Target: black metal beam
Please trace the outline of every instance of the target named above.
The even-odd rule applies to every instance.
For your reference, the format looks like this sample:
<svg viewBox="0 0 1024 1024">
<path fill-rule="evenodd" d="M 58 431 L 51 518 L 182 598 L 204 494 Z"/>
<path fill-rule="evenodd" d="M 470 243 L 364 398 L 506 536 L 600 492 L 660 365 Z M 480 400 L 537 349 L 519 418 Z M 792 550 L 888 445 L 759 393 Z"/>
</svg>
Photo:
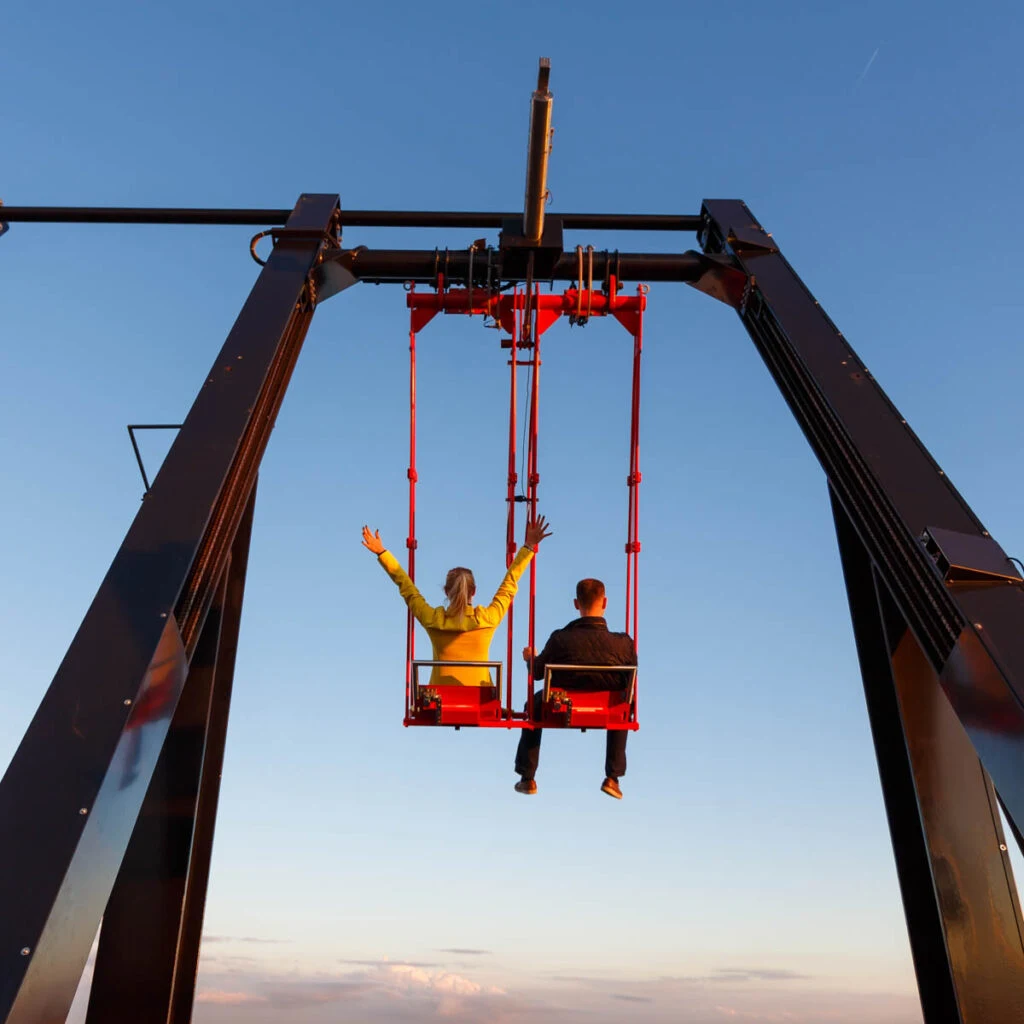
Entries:
<svg viewBox="0 0 1024 1024">
<path fill-rule="evenodd" d="M 926 1024 L 969 1024 L 1014 1019 L 1021 1004 L 1020 962 L 1021 913 L 993 787 L 928 662 L 878 575 L 844 508 L 830 489 L 832 504 L 875 750 L 923 1012 Z"/>
<path fill-rule="evenodd" d="M 315 305 L 310 274 L 337 223 L 338 196 L 302 195 L 219 354 L 0 785 L 0 1022 L 18 1024 L 64 1020 L 134 829 L 218 583 L 223 580 L 263 454 Z"/>
<path fill-rule="evenodd" d="M 104 913 L 87 1014 L 87 1024 L 116 1024 L 130 1020 L 188 1024 L 191 1013 L 208 878 L 255 498 L 254 490 L 237 534 L 226 576 L 202 629 L 185 684 L 141 812 Z"/>
<path fill-rule="evenodd" d="M 411 281 L 435 284 L 440 273 L 448 283 L 464 282 L 471 271 L 475 285 L 482 286 L 490 279 L 494 284 L 525 281 L 528 273 L 528 255 L 531 250 L 525 248 L 502 252 L 491 250 L 473 252 L 472 259 L 468 250 L 394 250 L 372 249 L 341 250 L 336 257 L 358 280 L 368 283 L 399 283 Z M 627 253 L 601 251 L 593 253 L 593 278 L 598 285 L 613 273 L 619 282 L 697 282 L 712 266 L 707 256 L 695 251 L 676 253 Z M 576 252 L 564 252 L 556 260 L 550 273 L 542 274 L 542 280 L 577 281 L 580 274 L 580 260 Z"/>
<path fill-rule="evenodd" d="M 284 223 L 291 212 L 287 209 L 267 208 L 232 209 L 228 208 L 146 208 L 45 206 L 0 206 L 0 222 L 50 223 L 220 225 L 266 226 Z M 344 227 L 434 228 L 501 228 L 506 219 L 521 218 L 521 213 L 454 211 L 394 211 L 342 210 L 341 221 Z M 574 213 L 556 214 L 548 212 L 547 216 L 561 218 L 565 229 L 604 231 L 699 231 L 701 224 L 701 215 Z"/>
<path fill-rule="evenodd" d="M 729 280 L 722 296 L 731 300 L 827 475 L 837 508 L 860 544 L 885 597 L 898 611 L 906 637 L 890 636 L 892 645 L 910 643 L 911 654 L 892 653 L 903 721 L 890 720 L 880 731 L 902 736 L 910 751 L 934 888 L 932 912 L 940 918 L 945 960 L 926 969 L 945 971 L 955 982 L 955 995 L 934 995 L 927 1024 L 977 1024 L 1015 1018 L 1008 1008 L 1024 1006 L 1024 929 L 1015 900 L 1002 898 L 1013 882 L 1000 831 L 989 823 L 995 812 L 995 796 L 942 776 L 948 769 L 965 775 L 966 756 L 955 740 L 951 707 L 996 788 L 1015 836 L 1019 836 L 1024 812 L 1024 580 L 933 459 L 746 206 L 737 200 L 708 200 L 701 243 L 707 253 L 727 256 L 746 276 L 739 289 Z M 939 940 L 914 934 L 922 919 L 920 886 L 903 894 L 912 946 L 938 950 Z M 892 829 L 901 879 L 920 867 L 904 830 Z M 854 608 L 855 629 L 877 634 L 879 628 Z M 914 811 L 904 794 L 895 798 L 906 814 Z M 879 684 L 864 670 L 866 692 Z M 980 845 L 965 841 L 973 832 L 981 836 Z M 885 787 L 890 773 L 879 756 Z M 998 885 L 991 880 L 1002 872 L 1007 878 Z M 872 723 L 877 738 L 876 706 Z"/>
</svg>

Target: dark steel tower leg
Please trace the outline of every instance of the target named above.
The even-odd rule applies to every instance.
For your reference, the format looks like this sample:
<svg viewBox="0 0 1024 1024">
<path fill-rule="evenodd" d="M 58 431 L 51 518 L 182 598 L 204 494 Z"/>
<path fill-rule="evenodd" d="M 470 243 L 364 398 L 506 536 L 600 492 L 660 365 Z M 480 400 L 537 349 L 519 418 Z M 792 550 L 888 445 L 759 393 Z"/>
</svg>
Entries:
<svg viewBox="0 0 1024 1024">
<path fill-rule="evenodd" d="M 973 1024 L 1015 1020 L 1022 1011 L 1020 973 L 1022 945 L 1021 914 L 992 785 L 929 664 L 881 580 L 834 492 L 832 503 L 882 787 L 926 1024 Z"/>
<path fill-rule="evenodd" d="M 88 1024 L 117 1024 L 123 1020 L 155 1021 L 186 1024 L 190 1020 L 208 878 L 254 504 L 254 492 L 236 536 L 228 569 L 203 627 L 187 679 L 103 919 L 87 1017 Z"/>
<path fill-rule="evenodd" d="M 200 652 L 199 641 L 226 576 L 233 549 L 254 490 L 258 468 L 315 307 L 316 296 L 348 284 L 322 276 L 319 263 L 325 249 L 337 246 L 338 196 L 303 195 L 293 211 L 208 375 L 0 785 L 0 1023 L 29 1024 L 64 1020 L 133 833 L 193 660 L 201 680 L 217 647 L 212 631 Z M 195 913 L 187 904 L 201 902 L 201 892 L 190 885 L 185 897 L 188 940 L 195 944 Z M 201 787 L 196 833 L 211 826 Z M 203 701 L 201 684 L 186 702 L 190 721 Z M 137 842 L 145 843 L 149 823 L 143 823 Z"/>
</svg>

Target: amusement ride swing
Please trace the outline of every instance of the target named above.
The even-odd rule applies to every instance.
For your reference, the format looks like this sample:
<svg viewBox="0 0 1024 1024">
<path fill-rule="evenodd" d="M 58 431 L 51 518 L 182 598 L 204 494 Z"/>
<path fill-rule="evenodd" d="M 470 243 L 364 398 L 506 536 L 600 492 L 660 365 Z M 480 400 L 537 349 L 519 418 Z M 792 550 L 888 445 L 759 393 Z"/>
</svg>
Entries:
<svg viewBox="0 0 1024 1024">
<path fill-rule="evenodd" d="M 516 501 L 536 512 L 539 337 L 558 316 L 614 315 L 634 337 L 627 557 L 627 629 L 635 638 L 638 617 L 639 375 L 644 295 L 620 296 L 621 281 L 684 282 L 734 308 L 824 471 L 925 1024 L 1017 1024 L 1024 1001 L 1024 925 L 999 809 L 1024 850 L 1024 578 L 928 451 L 743 201 L 705 198 L 698 214 L 544 214 L 551 99 L 543 60 L 532 107 L 523 213 L 346 210 L 336 194 L 303 193 L 291 210 L 0 207 L 0 234 L 13 222 L 284 225 L 267 231 L 274 245 L 0 783 L 0 1024 L 64 1021 L 99 928 L 87 1022 L 158 1021 L 185 1024 L 191 1019 L 259 467 L 311 320 L 320 303 L 356 283 L 426 284 L 434 293 L 410 292 L 411 423 L 409 565 L 415 569 L 415 334 L 437 313 L 487 313 L 505 328 L 511 356 L 508 543 L 513 546 Z M 420 687 L 411 631 L 407 643 L 406 725 L 636 729 L 635 686 L 615 697 L 562 690 L 549 674 L 539 720 L 513 710 L 510 670 L 506 689 Z M 345 248 L 341 227 L 501 228 L 498 249 L 420 250 Z M 627 253 L 586 251 L 563 252 L 563 229 L 696 232 L 699 249 Z M 532 371 L 524 493 L 515 494 L 515 381 L 520 361 Z M 576 281 L 563 295 L 540 294 L 537 281 Z M 842 212 L 826 209 L 822 222 L 841 232 Z M 530 647 L 536 576 L 531 568 Z"/>
<path fill-rule="evenodd" d="M 406 301 L 410 311 L 410 399 L 408 576 L 415 582 L 417 451 L 416 343 L 418 334 L 438 313 L 488 316 L 506 335 L 500 345 L 510 353 L 506 552 L 506 567 L 511 565 L 516 553 L 516 508 L 525 503 L 528 521 L 536 518 L 539 480 L 538 461 L 540 359 L 540 337 L 564 313 L 573 325 L 583 325 L 593 316 L 614 316 L 633 337 L 628 488 L 628 520 L 626 545 L 625 628 L 636 643 L 639 613 L 639 440 L 642 333 L 647 287 L 639 284 L 636 296 L 621 295 L 615 274 L 610 272 L 600 292 L 593 287 L 593 250 L 588 246 L 585 277 L 583 246 L 577 246 L 578 274 L 576 285 L 560 294 L 541 293 L 539 284 L 528 281 L 525 289 L 515 286 L 511 294 L 502 294 L 498 287 L 451 289 L 443 272 L 439 273 L 434 294 L 420 293 L 411 284 Z M 516 711 L 513 700 L 514 600 L 506 616 L 506 661 L 466 662 L 416 660 L 415 653 L 415 620 L 411 610 L 406 615 L 405 726 L 474 726 L 516 728 L 559 728 L 636 730 L 639 726 L 637 715 L 637 666 L 546 665 L 539 718 L 534 713 L 533 658 L 527 663 L 527 699 L 524 712 Z M 469 686 L 441 683 L 419 684 L 419 670 L 443 665 L 493 669 L 497 677 L 493 686 Z M 517 495 L 517 444 L 518 368 L 529 369 L 524 492 Z M 621 688 L 589 689 L 574 682 L 597 670 L 622 676 Z M 528 646 L 535 651 L 536 556 L 529 567 Z M 530 351 L 529 358 L 519 359 L 520 350 Z M 502 702 L 502 669 L 506 693 Z"/>
</svg>

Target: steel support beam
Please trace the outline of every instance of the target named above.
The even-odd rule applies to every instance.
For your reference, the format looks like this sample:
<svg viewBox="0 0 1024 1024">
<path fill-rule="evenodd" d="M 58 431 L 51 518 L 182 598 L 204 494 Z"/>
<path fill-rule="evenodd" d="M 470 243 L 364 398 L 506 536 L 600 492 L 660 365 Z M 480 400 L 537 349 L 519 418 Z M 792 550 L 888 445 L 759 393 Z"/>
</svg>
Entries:
<svg viewBox="0 0 1024 1024">
<path fill-rule="evenodd" d="M 928 1024 L 971 1024 L 1014 1019 L 1024 1002 L 1024 953 L 1020 921 L 988 772 L 1018 839 L 1024 814 L 1024 583 L 1004 552 L 984 528 L 744 204 L 738 201 L 705 201 L 701 243 L 707 254 L 724 257 L 718 297 L 732 302 L 825 471 L 832 491 L 859 649 L 908 922 Z M 960 733 L 961 727 L 985 769 L 978 768 Z M 923 975 L 936 971 L 947 979 L 929 982 Z"/>
<path fill-rule="evenodd" d="M 104 913 L 87 1014 L 88 1024 L 115 1024 L 127 1020 L 188 1024 L 191 1016 L 227 726 L 255 497 L 253 493 L 237 534 L 225 578 L 202 629 L 185 684 L 125 857 Z"/>
<path fill-rule="evenodd" d="M 265 226 L 285 223 L 292 210 L 272 208 L 240 209 L 220 208 L 96 207 L 48 206 L 4 206 L 0 203 L 0 221 L 11 223 L 165 224 L 172 225 L 218 225 Z M 515 212 L 346 210 L 342 214 L 343 227 L 434 228 L 472 229 L 501 228 L 505 222 L 523 216 Z M 577 213 L 548 213 L 550 217 L 560 219 L 565 229 L 605 231 L 697 232 L 703 221 L 699 215 Z"/>
<path fill-rule="evenodd" d="M 222 348 L 0 785 L 0 908 L 0 1023 L 23 1024 L 64 1020 L 147 793 L 218 586 L 225 577 L 233 548 L 254 489 L 256 473 L 315 306 L 314 270 L 336 234 L 339 213 L 337 196 L 302 195 Z"/>
<path fill-rule="evenodd" d="M 528 259 L 531 249 L 525 247 L 508 251 L 485 250 L 471 253 L 467 250 L 394 250 L 372 249 L 341 250 L 334 258 L 361 281 L 368 283 L 402 283 L 411 281 L 436 285 L 441 275 L 448 284 L 466 282 L 471 275 L 475 285 L 524 282 L 528 274 Z M 720 270 L 721 266 L 699 252 L 665 253 L 633 253 L 601 251 L 593 253 L 593 280 L 598 288 L 613 275 L 618 282 L 658 282 L 667 281 L 695 283 L 710 272 Z M 576 252 L 563 252 L 559 257 L 557 250 L 552 268 L 540 276 L 540 280 L 578 281 L 581 274 L 580 260 Z M 584 287 L 590 272 L 589 265 L 584 274 Z"/>
<path fill-rule="evenodd" d="M 1024 1004 L 1024 943 L 1019 902 L 993 786 L 930 665 L 887 590 L 843 508 L 832 493 L 833 510 L 870 721 L 925 1024 L 980 1024 L 1014 1020 Z"/>
</svg>

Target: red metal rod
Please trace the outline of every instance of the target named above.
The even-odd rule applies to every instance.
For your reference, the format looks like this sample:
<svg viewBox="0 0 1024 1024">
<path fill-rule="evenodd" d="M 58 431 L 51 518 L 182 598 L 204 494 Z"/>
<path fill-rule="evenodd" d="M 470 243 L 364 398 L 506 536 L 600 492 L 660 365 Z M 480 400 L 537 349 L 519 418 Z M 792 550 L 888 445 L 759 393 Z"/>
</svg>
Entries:
<svg viewBox="0 0 1024 1024">
<path fill-rule="evenodd" d="M 633 390 L 632 407 L 632 475 L 634 479 L 632 494 L 633 552 L 633 588 L 632 633 L 634 644 L 638 643 L 639 564 L 640 545 L 639 534 L 639 509 L 640 487 L 642 476 L 640 468 L 640 426 L 642 327 L 642 311 L 638 316 L 634 347 Z"/>
<path fill-rule="evenodd" d="M 507 501 L 506 568 L 511 565 L 516 553 L 515 516 L 515 493 L 518 476 L 516 472 L 517 399 L 517 363 L 516 359 L 518 334 L 513 323 L 509 364 L 510 368 L 509 450 L 508 456 Z M 507 624 L 506 708 L 510 719 L 512 714 L 512 690 L 514 662 L 514 598 L 508 609 Z"/>
<path fill-rule="evenodd" d="M 416 462 L 415 454 L 416 442 L 416 377 L 415 352 L 416 334 L 411 329 L 409 342 L 410 360 L 410 451 L 407 475 L 409 482 L 409 527 L 406 541 L 409 577 L 415 580 L 415 504 Z M 411 676 L 415 650 L 414 620 L 411 611 L 407 611 L 406 666 L 406 701 L 407 713 L 411 712 Z"/>
<path fill-rule="evenodd" d="M 529 522 L 535 522 L 537 515 L 537 494 L 539 481 L 538 464 L 540 339 L 542 332 L 536 327 L 530 332 L 533 349 L 529 439 L 527 465 L 528 479 L 527 502 Z M 529 646 L 534 652 L 536 643 L 535 626 L 536 572 L 537 556 L 535 553 L 530 565 L 529 621 Z M 531 721 L 533 717 L 533 657 L 531 656 L 528 671 L 528 707 Z M 533 305 L 533 314 L 535 325 L 539 317 L 539 305 Z M 535 289 L 534 299 L 540 299 L 539 284 Z"/>
</svg>

